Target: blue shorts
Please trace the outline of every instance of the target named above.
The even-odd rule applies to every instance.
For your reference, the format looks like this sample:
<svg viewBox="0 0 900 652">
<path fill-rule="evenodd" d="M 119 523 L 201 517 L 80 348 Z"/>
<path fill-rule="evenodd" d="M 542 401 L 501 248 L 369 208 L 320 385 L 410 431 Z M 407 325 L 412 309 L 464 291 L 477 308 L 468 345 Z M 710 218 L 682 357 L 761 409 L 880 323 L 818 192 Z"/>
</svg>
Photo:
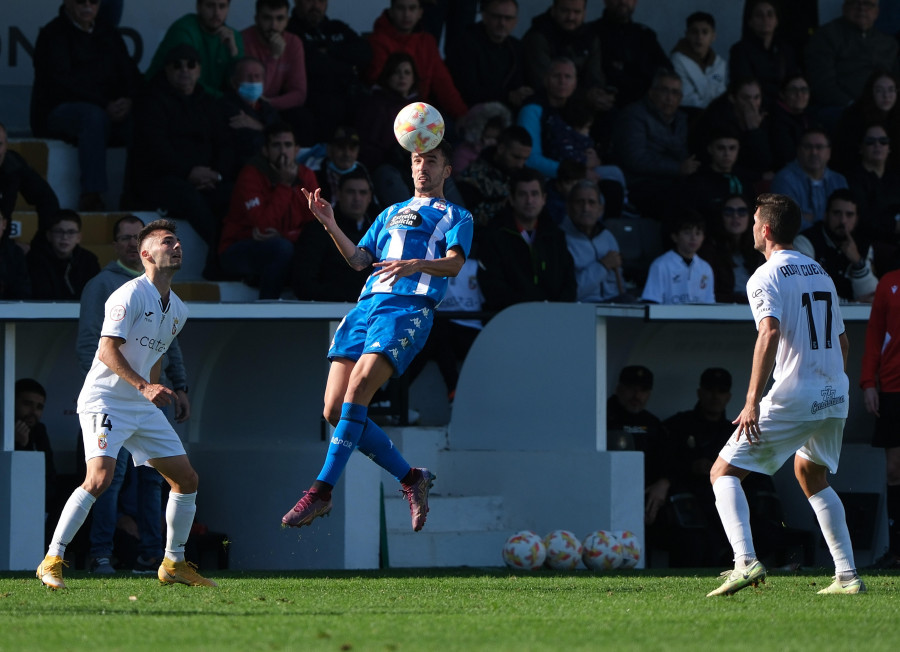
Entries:
<svg viewBox="0 0 900 652">
<path fill-rule="evenodd" d="M 356 361 L 365 353 L 382 353 L 395 368 L 395 376 L 400 376 L 424 346 L 432 327 L 434 316 L 434 301 L 424 296 L 404 296 L 388 294 L 374 294 L 360 300 L 339 325 L 328 352 L 328 359 L 343 358 Z"/>
</svg>

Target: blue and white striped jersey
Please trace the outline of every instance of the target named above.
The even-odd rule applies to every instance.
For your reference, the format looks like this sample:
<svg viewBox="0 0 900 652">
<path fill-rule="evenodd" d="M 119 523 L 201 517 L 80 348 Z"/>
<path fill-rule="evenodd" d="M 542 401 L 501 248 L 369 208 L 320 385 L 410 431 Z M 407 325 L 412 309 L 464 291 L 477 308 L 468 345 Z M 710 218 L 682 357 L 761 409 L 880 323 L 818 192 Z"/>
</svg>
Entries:
<svg viewBox="0 0 900 652">
<path fill-rule="evenodd" d="M 473 234 L 473 218 L 470 212 L 441 198 L 415 198 L 392 205 L 380 214 L 359 243 L 360 247 L 370 252 L 377 261 L 421 259 L 432 260 L 443 258 L 451 247 L 459 246 L 468 258 Z M 359 298 L 380 293 L 410 296 L 423 295 L 433 299 L 436 304 L 443 300 L 449 282 L 446 277 L 435 277 L 421 272 L 408 277 L 400 278 L 393 287 L 379 276 L 369 276 Z"/>
</svg>

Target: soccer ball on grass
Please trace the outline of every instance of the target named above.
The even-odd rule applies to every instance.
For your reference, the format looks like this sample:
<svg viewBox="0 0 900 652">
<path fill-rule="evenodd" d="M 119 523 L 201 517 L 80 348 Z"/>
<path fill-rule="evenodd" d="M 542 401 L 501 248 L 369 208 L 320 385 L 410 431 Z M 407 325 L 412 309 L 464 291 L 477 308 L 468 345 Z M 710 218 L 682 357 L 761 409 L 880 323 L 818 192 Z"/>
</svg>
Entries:
<svg viewBox="0 0 900 652">
<path fill-rule="evenodd" d="M 507 566 L 514 569 L 535 570 L 542 566 L 546 557 L 546 550 L 540 536 L 531 531 L 526 530 L 515 533 L 508 538 L 502 550 L 502 557 Z"/>
<path fill-rule="evenodd" d="M 404 149 L 416 153 L 424 153 L 436 148 L 443 138 L 445 127 L 444 120 L 436 108 L 424 102 L 415 102 L 406 106 L 398 112 L 394 122 L 394 133 L 397 140 Z"/>
<path fill-rule="evenodd" d="M 584 540 L 582 559 L 585 566 L 593 570 L 610 570 L 620 567 L 623 561 L 622 546 L 618 539 L 613 533 L 602 530 L 598 530 L 587 535 Z"/>
<path fill-rule="evenodd" d="M 642 552 L 640 542 L 635 534 L 630 531 L 626 530 L 624 531 L 616 532 L 616 536 L 620 543 L 622 556 L 622 563 L 621 567 L 629 569 L 636 567 L 641 558 Z"/>
<path fill-rule="evenodd" d="M 545 563 L 548 567 L 557 570 L 572 570 L 577 566 L 582 556 L 582 544 L 572 532 L 565 530 L 556 530 L 549 533 L 543 540 L 547 551 Z"/>
</svg>

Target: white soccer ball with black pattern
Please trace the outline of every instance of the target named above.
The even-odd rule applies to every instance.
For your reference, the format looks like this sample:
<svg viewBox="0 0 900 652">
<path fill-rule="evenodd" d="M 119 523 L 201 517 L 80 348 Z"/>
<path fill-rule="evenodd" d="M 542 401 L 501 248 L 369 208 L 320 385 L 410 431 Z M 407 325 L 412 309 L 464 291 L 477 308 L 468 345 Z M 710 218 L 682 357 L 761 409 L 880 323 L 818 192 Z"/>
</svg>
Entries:
<svg viewBox="0 0 900 652">
<path fill-rule="evenodd" d="M 582 543 L 572 532 L 565 530 L 556 530 L 549 533 L 544 539 L 544 545 L 547 551 L 545 565 L 556 570 L 571 570 L 576 568 L 582 557 Z"/>
<path fill-rule="evenodd" d="M 620 543 L 622 556 L 622 562 L 621 567 L 628 569 L 635 568 L 640 561 L 642 556 L 642 551 L 641 544 L 636 534 L 630 531 L 616 531 L 616 537 Z"/>
<path fill-rule="evenodd" d="M 611 532 L 603 530 L 597 530 L 587 535 L 584 540 L 582 559 L 583 563 L 590 569 L 599 571 L 616 569 L 620 567 L 623 561 L 622 546 L 617 537 Z"/>
<path fill-rule="evenodd" d="M 516 533 L 508 538 L 502 549 L 502 557 L 505 564 L 511 568 L 525 570 L 535 570 L 541 567 L 545 561 L 546 551 L 541 537 L 532 531 L 524 530 Z"/>
<path fill-rule="evenodd" d="M 398 112 L 394 122 L 394 134 L 399 144 L 408 151 L 416 153 L 424 153 L 432 150 L 441 142 L 445 129 L 444 119 L 436 108 L 426 102 L 415 102 L 406 106 Z"/>
</svg>

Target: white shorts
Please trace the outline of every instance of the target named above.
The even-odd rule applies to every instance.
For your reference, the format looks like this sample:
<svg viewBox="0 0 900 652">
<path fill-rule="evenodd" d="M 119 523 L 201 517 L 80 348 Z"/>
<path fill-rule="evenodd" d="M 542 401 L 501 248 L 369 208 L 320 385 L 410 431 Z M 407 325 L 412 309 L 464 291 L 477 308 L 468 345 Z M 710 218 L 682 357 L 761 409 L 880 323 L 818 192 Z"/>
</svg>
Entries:
<svg viewBox="0 0 900 652">
<path fill-rule="evenodd" d="M 816 464 L 827 467 L 831 473 L 836 473 L 840 456 L 845 418 L 829 418 L 812 421 L 784 421 L 769 417 L 767 411 L 761 410 L 759 421 L 760 441 L 750 445 L 744 435 L 738 442 L 733 435 L 721 450 L 719 456 L 734 466 L 751 471 L 773 475 L 784 463 L 794 453 Z"/>
<path fill-rule="evenodd" d="M 150 459 L 185 455 L 185 448 L 163 412 L 149 403 L 146 409 L 136 409 L 122 410 L 112 413 L 81 413 L 79 417 L 83 437 L 86 461 L 95 457 L 102 456 L 116 458 L 122 446 L 126 444 L 128 449 L 132 454 L 135 466 L 142 466 Z"/>
</svg>

